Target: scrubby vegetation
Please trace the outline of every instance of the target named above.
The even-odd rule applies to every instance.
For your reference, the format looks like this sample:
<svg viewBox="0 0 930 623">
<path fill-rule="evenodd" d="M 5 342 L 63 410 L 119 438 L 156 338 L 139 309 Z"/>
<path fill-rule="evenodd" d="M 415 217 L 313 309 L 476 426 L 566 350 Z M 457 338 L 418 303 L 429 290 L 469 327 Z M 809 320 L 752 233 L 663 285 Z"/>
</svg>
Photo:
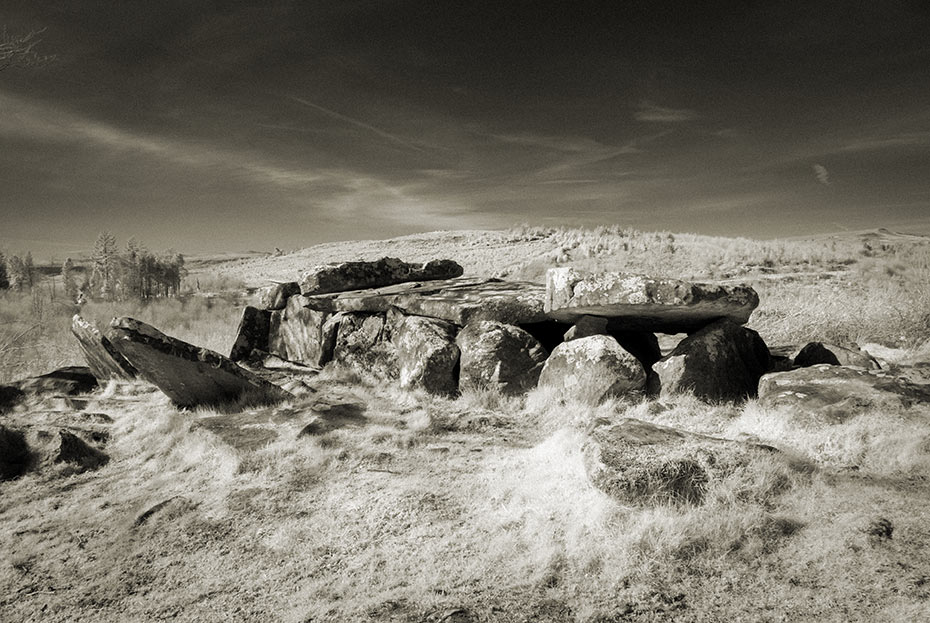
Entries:
<svg viewBox="0 0 930 623">
<path fill-rule="evenodd" d="M 111 462 L 98 471 L 72 475 L 51 470 L 0 484 L 0 548 L 9 554 L 0 564 L 0 618 L 12 620 L 487 621 L 917 621 L 930 614 L 930 529 L 926 500 L 930 490 L 930 405 L 862 409 L 841 422 L 807 426 L 757 401 L 713 406 L 684 395 L 670 400 L 615 399 L 596 407 L 567 402 L 540 388 L 519 399 L 475 388 L 452 400 L 389 389 L 359 375 L 328 368 L 313 380 L 315 392 L 286 404 L 235 415 L 245 431 L 254 422 L 281 421 L 279 440 L 257 450 L 238 445 L 230 427 L 206 429 L 203 421 L 233 416 L 210 411 L 180 412 L 142 383 L 113 383 L 84 410 L 112 416 Z M 762 303 L 750 322 L 772 346 L 841 338 L 885 344 L 878 355 L 891 364 L 930 362 L 930 248 L 924 240 L 885 235 L 808 241 L 750 241 L 614 229 L 574 230 L 525 228 L 449 241 L 443 254 L 454 258 L 461 247 L 468 272 L 538 280 L 546 266 L 565 265 L 706 279 L 747 279 L 758 289 Z M 653 500 L 622 506 L 592 486 L 583 471 L 582 446 L 590 424 L 626 417 L 711 435 L 772 445 L 781 452 L 740 462 L 723 479 L 711 481 L 697 505 Z M 81 360 L 66 327 L 76 307 L 33 292 L 0 295 L 0 382 Z M 131 315 L 183 339 L 223 352 L 229 349 L 241 309 L 236 302 L 192 296 L 186 299 L 86 303 L 80 313 L 104 322 L 114 315 Z M 208 266 L 189 280 L 248 282 L 251 267 L 288 277 L 312 255 L 301 254 L 237 262 L 235 269 Z M 299 435 L 309 415 L 325 419 L 331 402 L 358 405 L 358 414 Z M 499 244 L 515 250 L 512 260 L 493 262 Z M 365 248 L 358 255 L 406 254 Z"/>
</svg>

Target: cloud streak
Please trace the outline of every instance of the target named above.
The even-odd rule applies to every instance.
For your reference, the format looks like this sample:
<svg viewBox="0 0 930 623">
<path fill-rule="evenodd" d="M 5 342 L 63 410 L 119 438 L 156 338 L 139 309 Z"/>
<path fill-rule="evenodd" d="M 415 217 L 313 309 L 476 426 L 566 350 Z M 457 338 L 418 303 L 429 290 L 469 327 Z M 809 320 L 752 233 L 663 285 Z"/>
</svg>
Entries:
<svg viewBox="0 0 930 623">
<path fill-rule="evenodd" d="M 649 101 L 642 101 L 634 117 L 639 121 L 655 123 L 681 123 L 696 120 L 699 116 L 696 111 L 689 109 L 679 109 L 659 106 Z"/>
<path fill-rule="evenodd" d="M 819 164 L 813 164 L 812 167 L 816 178 L 819 183 L 826 186 L 830 186 L 831 184 L 828 170 L 823 165 Z"/>
</svg>

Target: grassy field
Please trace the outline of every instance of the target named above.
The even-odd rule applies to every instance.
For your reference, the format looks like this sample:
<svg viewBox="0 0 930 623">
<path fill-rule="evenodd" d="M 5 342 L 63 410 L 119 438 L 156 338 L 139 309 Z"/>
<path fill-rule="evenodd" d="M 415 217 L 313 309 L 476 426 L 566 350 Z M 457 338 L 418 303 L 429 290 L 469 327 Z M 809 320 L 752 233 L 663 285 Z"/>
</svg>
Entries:
<svg viewBox="0 0 930 623">
<path fill-rule="evenodd" d="M 916 621 L 930 619 L 930 405 L 883 410 L 863 409 L 839 424 L 808 423 L 758 404 L 710 405 L 686 396 L 664 401 L 616 400 L 594 407 L 558 400 L 542 389 L 518 399 L 473 390 L 454 400 L 398 391 L 346 372 L 328 369 L 310 381 L 317 392 L 283 405 L 234 414 L 178 411 L 158 392 L 141 383 L 111 384 L 84 409 L 114 418 L 109 465 L 80 475 L 57 466 L 0 485 L 0 620 L 7 621 L 514 621 Z M 290 279 L 308 264 L 352 257 L 454 257 L 471 273 L 538 280 L 548 264 L 752 282 L 763 301 L 750 322 L 772 346 L 843 337 L 868 343 L 890 364 L 909 365 L 930 361 L 929 247 L 924 239 L 874 232 L 813 240 L 758 242 L 612 230 L 521 230 L 442 234 L 377 243 L 347 243 L 340 258 L 332 245 L 285 255 L 202 266 L 204 281 Z M 631 417 L 702 433 L 762 441 L 783 451 L 776 457 L 758 457 L 712 486 L 698 507 L 646 501 L 636 506 L 621 506 L 589 485 L 580 457 L 586 429 L 595 420 Z M 79 360 L 66 329 L 73 308 L 9 295 L 1 300 L 0 366 L 0 382 Z M 99 320 L 126 313 L 152 323 L 167 333 L 225 352 L 230 346 L 242 303 L 194 297 L 186 301 L 88 305 L 80 313 Z M 243 443 L 249 432 L 274 421 L 278 440 L 256 449 Z M 66 416 L 43 402 L 14 416 L 53 423 Z M 216 420 L 238 422 L 243 439 L 205 427 Z M 310 422 L 329 422 L 313 435 L 298 434 Z"/>
</svg>

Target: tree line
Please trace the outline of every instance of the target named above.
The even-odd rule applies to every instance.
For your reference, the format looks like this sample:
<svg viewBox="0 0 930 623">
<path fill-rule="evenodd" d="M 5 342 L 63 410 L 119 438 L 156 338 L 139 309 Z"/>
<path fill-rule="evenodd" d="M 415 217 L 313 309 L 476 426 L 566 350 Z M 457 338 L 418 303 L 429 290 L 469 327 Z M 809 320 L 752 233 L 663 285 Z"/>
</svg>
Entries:
<svg viewBox="0 0 930 623">
<path fill-rule="evenodd" d="M 65 296 L 72 302 L 80 303 L 89 300 L 120 300 L 178 296 L 186 273 L 183 255 L 169 251 L 156 254 L 147 249 L 133 238 L 129 239 L 123 251 L 119 251 L 116 237 L 107 230 L 100 234 L 95 242 L 89 264 L 82 272 L 70 257 L 61 266 L 61 281 Z M 38 274 L 30 251 L 23 256 L 11 255 L 7 258 L 0 252 L 0 290 L 7 289 L 22 291 L 30 289 L 38 284 Z"/>
</svg>

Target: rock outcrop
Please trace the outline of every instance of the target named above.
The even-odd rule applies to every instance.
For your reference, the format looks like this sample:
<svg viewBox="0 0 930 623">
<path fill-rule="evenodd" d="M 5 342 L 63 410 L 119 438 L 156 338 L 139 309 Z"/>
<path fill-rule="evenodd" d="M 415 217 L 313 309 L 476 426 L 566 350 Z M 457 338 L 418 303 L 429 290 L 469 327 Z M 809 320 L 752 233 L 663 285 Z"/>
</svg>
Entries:
<svg viewBox="0 0 930 623">
<path fill-rule="evenodd" d="M 594 315 L 623 320 L 625 329 L 668 333 L 691 332 L 697 331 L 716 319 L 727 318 L 737 324 L 744 324 L 758 304 L 758 296 L 752 288 L 744 285 L 728 286 L 694 283 L 678 280 L 615 272 L 595 273 L 583 273 L 571 268 L 554 268 L 547 271 L 547 283 L 545 309 L 550 318 L 566 322 L 573 322 L 585 315 Z"/>
<path fill-rule="evenodd" d="M 71 330 L 78 343 L 92 374 L 100 381 L 105 381 L 111 379 L 134 379 L 137 375 L 137 371 L 112 345 L 93 324 L 89 323 L 79 315 L 74 315 L 72 319 Z"/>
<path fill-rule="evenodd" d="M 792 358 L 795 366 L 802 367 L 808 367 L 819 364 L 824 364 L 848 366 L 856 366 L 876 370 L 881 368 L 877 360 L 867 352 L 862 350 L 856 345 L 843 346 L 819 342 L 810 342 L 800 349 Z"/>
<path fill-rule="evenodd" d="M 645 389 L 646 374 L 642 364 L 631 354 L 622 348 L 616 340 L 607 335 L 594 335 L 562 343 L 555 348 L 546 361 L 539 378 L 539 386 L 554 388 L 564 396 L 585 403 L 595 405 L 609 397 L 620 396 Z"/>
<path fill-rule="evenodd" d="M 456 343 L 460 351 L 460 388 L 471 387 L 498 387 L 503 393 L 510 394 L 525 392 L 536 386 L 538 378 L 548 354 L 541 344 L 527 332 L 515 326 L 493 321 L 479 321 L 468 324 L 457 336 Z"/>
<path fill-rule="evenodd" d="M 458 388 L 458 368 L 460 351 L 455 341 L 457 331 L 454 325 L 440 320 L 416 316 L 408 316 L 401 322 L 392 339 L 396 349 L 399 371 L 400 387 L 407 389 L 419 388 L 436 395 L 454 395 Z"/>
<path fill-rule="evenodd" d="M 153 327 L 132 318 L 125 317 L 112 320 L 106 336 L 116 349 L 136 368 L 143 379 L 155 385 L 180 407 L 214 406 L 234 402 L 245 404 L 271 403 L 290 397 L 287 392 L 239 366 L 228 358 L 207 349 L 197 347 L 162 333 Z"/>
<path fill-rule="evenodd" d="M 826 364 L 820 364 L 788 371 L 767 374 L 759 381 L 759 400 L 763 406 L 783 410 L 798 424 L 840 423 L 868 409 L 896 409 L 905 408 L 919 402 L 930 402 L 930 385 L 915 383 L 903 377 L 879 370 L 871 370 Z"/>
<path fill-rule="evenodd" d="M 582 449 L 584 465 L 590 481 L 598 488 L 622 503 L 635 504 L 652 504 L 670 502 L 697 504 L 701 502 L 708 487 L 715 481 L 721 480 L 748 463 L 756 454 L 773 452 L 773 448 L 706 436 L 661 426 L 630 418 L 624 418 L 615 423 L 603 422 L 593 428 Z"/>
<path fill-rule="evenodd" d="M 661 396 L 673 393 L 690 392 L 705 400 L 736 400 L 756 396 L 759 378 L 769 370 L 769 355 L 767 346 L 757 332 L 742 327 L 726 318 L 705 327 L 681 341 L 674 351 L 653 365 Z"/>
<path fill-rule="evenodd" d="M 299 282 L 301 294 L 312 295 L 382 287 L 407 282 L 456 278 L 463 274 L 462 266 L 451 260 L 435 260 L 422 264 L 407 263 L 396 258 L 386 257 L 376 261 L 354 261 L 328 264 L 317 266 L 302 275 Z"/>
</svg>

